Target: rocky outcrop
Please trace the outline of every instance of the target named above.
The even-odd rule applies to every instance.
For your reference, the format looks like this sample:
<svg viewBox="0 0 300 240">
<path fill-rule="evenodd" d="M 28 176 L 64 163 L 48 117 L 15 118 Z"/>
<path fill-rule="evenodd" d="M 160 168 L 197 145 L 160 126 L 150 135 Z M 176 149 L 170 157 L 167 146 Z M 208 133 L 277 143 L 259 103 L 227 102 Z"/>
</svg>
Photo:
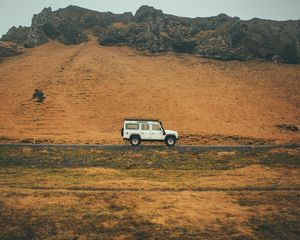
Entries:
<svg viewBox="0 0 300 240">
<path fill-rule="evenodd" d="M 47 42 L 49 38 L 51 39 L 55 39 L 64 44 L 78 44 L 87 40 L 87 36 L 74 24 L 69 21 L 63 17 L 58 15 L 51 11 L 51 8 L 46 8 L 39 14 L 34 16 L 32 21 L 31 30 L 24 44 L 25 47 L 32 47 L 40 45 Z"/>
<path fill-rule="evenodd" d="M 99 37 L 99 43 L 106 45 L 124 44 L 135 47 L 146 49 L 152 52 L 172 51 L 176 52 L 189 53 L 210 58 L 225 60 L 261 60 L 290 63 L 300 63 L 300 21 L 282 21 L 284 22 L 257 19 L 253 19 L 248 21 L 243 21 L 238 18 L 232 18 L 224 14 L 209 18 L 194 18 L 196 19 L 185 18 L 164 14 L 162 12 L 151 7 L 144 6 L 139 9 L 134 17 L 134 22 L 121 29 L 115 28 L 113 24 L 102 32 Z"/>
<path fill-rule="evenodd" d="M 0 58 L 3 58 L 17 55 L 22 53 L 22 52 L 16 43 L 14 43 L 6 41 L 0 41 Z"/>
<path fill-rule="evenodd" d="M 160 10 L 147 6 L 143 6 L 135 13 L 114 14 L 109 12 L 98 12 L 74 6 L 70 6 L 66 8 L 53 11 L 49 8 L 44 9 L 40 14 L 34 15 L 31 27 L 11 28 L 1 40 L 8 40 L 29 47 L 34 47 L 47 42 L 50 38 L 66 44 L 78 44 L 87 40 L 86 32 L 92 33 L 98 37 L 98 42 L 103 45 L 126 45 L 140 49 L 147 50 L 153 53 L 170 51 L 182 53 L 189 53 L 210 58 L 225 60 L 257 60 L 272 61 L 278 63 L 300 63 L 300 21 L 275 21 L 256 19 L 245 21 L 222 14 L 215 17 L 203 18 L 186 18 L 165 14 Z"/>
<path fill-rule="evenodd" d="M 45 9 L 40 13 L 33 16 L 31 27 L 12 27 L 2 38 L 3 41 L 12 41 L 14 42 L 30 48 L 46 43 L 50 39 L 56 40 L 64 44 L 78 44 L 87 41 L 87 36 L 85 33 L 86 30 L 97 33 L 98 30 L 108 26 L 115 22 L 120 21 L 126 23 L 133 21 L 133 15 L 130 13 L 119 14 L 107 13 L 101 13 L 94 11 L 74 6 L 70 6 L 53 12 L 50 7 Z"/>
<path fill-rule="evenodd" d="M 9 29 L 7 33 L 3 36 L 1 40 L 4 41 L 12 41 L 18 44 L 23 44 L 25 43 L 30 31 L 30 27 L 24 27 L 20 26 L 17 28 L 18 27 L 13 27 Z"/>
<path fill-rule="evenodd" d="M 9 40 L 23 45 L 26 47 L 34 47 L 46 43 L 50 39 L 55 39 L 64 44 L 78 44 L 82 42 L 87 41 L 87 37 L 78 26 L 69 21 L 63 16 L 60 15 L 55 12 L 52 12 L 51 8 L 45 8 L 41 13 L 33 16 L 31 27 L 25 28 L 20 27 L 18 28 L 13 27 L 9 30 L 7 34 L 2 37 L 2 40 Z"/>
</svg>

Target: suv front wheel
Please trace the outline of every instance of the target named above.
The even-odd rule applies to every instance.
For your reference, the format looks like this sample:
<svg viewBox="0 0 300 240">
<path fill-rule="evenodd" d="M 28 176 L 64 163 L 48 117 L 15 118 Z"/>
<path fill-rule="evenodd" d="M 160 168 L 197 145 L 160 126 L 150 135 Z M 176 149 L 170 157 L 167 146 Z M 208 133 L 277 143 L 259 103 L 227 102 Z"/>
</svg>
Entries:
<svg viewBox="0 0 300 240">
<path fill-rule="evenodd" d="M 166 145 L 169 146 L 174 146 L 176 143 L 176 138 L 173 136 L 167 136 L 165 140 Z"/>
<path fill-rule="evenodd" d="M 139 136 L 132 136 L 130 139 L 131 144 L 132 146 L 136 146 L 140 145 L 141 141 L 141 140 Z"/>
</svg>

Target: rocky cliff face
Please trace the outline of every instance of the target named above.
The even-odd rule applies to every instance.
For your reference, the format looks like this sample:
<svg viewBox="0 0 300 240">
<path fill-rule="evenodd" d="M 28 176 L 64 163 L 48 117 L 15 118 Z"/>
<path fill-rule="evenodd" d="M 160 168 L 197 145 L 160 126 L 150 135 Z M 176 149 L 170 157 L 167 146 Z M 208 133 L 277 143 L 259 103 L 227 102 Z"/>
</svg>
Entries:
<svg viewBox="0 0 300 240">
<path fill-rule="evenodd" d="M 65 17 L 58 14 L 58 12 L 52 12 L 50 8 L 45 8 L 41 13 L 33 16 L 32 23 L 31 27 L 27 28 L 20 27 L 18 28 L 13 27 L 9 30 L 7 34 L 2 37 L 2 40 L 6 40 L 16 42 L 22 44 L 26 47 L 34 47 L 48 42 L 48 39 L 56 39 L 61 42 L 65 44 L 78 44 L 87 40 L 86 36 L 78 26 L 69 21 Z"/>
<path fill-rule="evenodd" d="M 91 33 L 98 37 L 99 44 L 106 45 L 126 45 L 140 49 L 149 51 L 153 53 L 171 51 L 183 53 L 189 53 L 210 58 L 225 60 L 255 60 L 253 59 L 290 63 L 300 63 L 300 21 L 275 21 L 256 19 L 245 21 L 222 14 L 215 17 L 205 18 L 186 18 L 165 14 L 160 10 L 147 6 L 142 6 L 133 17 L 132 13 L 116 14 L 108 12 L 102 13 L 74 6 L 70 6 L 66 8 L 53 11 L 49 8 L 44 9 L 40 14 L 34 15 L 31 27 L 11 28 L 1 39 L 5 41 L 9 41 L 29 47 L 34 47 L 47 42 L 51 38 L 66 44 L 78 44 L 87 40 L 87 33 Z"/>
</svg>

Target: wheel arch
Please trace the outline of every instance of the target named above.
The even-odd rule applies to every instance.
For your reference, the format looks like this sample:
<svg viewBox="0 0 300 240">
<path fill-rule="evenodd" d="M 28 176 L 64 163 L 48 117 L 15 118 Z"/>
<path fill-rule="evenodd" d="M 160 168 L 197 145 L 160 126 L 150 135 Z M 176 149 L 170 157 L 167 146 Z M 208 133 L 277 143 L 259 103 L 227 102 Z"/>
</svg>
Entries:
<svg viewBox="0 0 300 240">
<path fill-rule="evenodd" d="M 176 141 L 177 139 L 177 137 L 173 134 L 167 134 L 165 137 L 166 140 L 168 137 L 173 137 Z"/>
<path fill-rule="evenodd" d="M 134 137 L 138 137 L 141 141 L 141 136 L 138 134 L 134 133 L 129 136 L 129 140 L 130 140 Z"/>
</svg>

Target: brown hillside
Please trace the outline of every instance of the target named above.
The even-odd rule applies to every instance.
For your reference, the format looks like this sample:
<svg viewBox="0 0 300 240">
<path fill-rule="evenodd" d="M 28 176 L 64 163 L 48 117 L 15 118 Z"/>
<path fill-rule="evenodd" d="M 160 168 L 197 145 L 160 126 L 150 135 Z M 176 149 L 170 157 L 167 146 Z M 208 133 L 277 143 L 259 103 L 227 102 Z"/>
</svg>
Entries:
<svg viewBox="0 0 300 240">
<path fill-rule="evenodd" d="M 53 41 L 33 49 L 27 50 L 24 55 L 13 57 L 0 63 L 0 135 L 3 141 L 23 141 L 27 140 L 76 143 L 117 143 L 121 141 L 119 130 L 124 116 L 139 117 L 153 117 L 162 119 L 166 128 L 177 130 L 181 136 L 194 136 L 182 139 L 182 143 L 201 143 L 222 144 L 232 140 L 241 143 L 254 139 L 273 140 L 277 143 L 290 142 L 300 142 L 300 132 L 293 132 L 276 128 L 275 124 L 294 124 L 300 127 L 300 65 L 289 65 L 257 62 L 219 61 L 204 59 L 184 54 L 172 54 L 146 55 L 127 47 L 104 47 L 97 44 L 93 38 L 86 44 L 67 46 Z M 47 97 L 43 103 L 36 103 L 31 98 L 35 88 L 41 88 Z"/>
</svg>

